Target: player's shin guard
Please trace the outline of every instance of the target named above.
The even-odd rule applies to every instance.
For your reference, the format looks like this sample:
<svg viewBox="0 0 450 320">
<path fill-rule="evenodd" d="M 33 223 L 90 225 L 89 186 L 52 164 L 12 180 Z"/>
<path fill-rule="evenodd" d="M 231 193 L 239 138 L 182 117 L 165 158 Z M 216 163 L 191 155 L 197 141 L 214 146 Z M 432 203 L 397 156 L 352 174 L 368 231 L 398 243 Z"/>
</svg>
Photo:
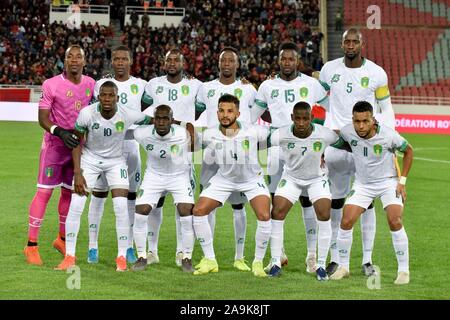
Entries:
<svg viewBox="0 0 450 320">
<path fill-rule="evenodd" d="M 107 198 L 102 198 L 91 195 L 91 199 L 90 202 L 88 215 L 89 233 L 89 249 L 98 249 L 98 237 L 100 225 L 104 210 L 104 206 Z"/>
<path fill-rule="evenodd" d="M 393 245 L 398 263 L 398 272 L 402 272 L 401 271 L 409 273 L 409 258 L 408 237 L 403 226 L 400 230 L 396 231 L 391 231 Z"/>
<path fill-rule="evenodd" d="M 340 267 L 344 267 L 347 271 L 350 271 L 349 264 L 350 266 L 350 256 L 353 238 L 353 229 L 348 230 L 344 230 L 340 228 L 339 229 L 337 240 L 337 249 L 339 253 L 339 260 L 338 262 Z"/>
<path fill-rule="evenodd" d="M 77 236 L 79 231 L 80 225 L 80 221 L 81 217 L 87 198 L 86 196 L 81 196 L 73 192 L 69 210 L 66 221 L 66 256 L 75 256 L 76 248 Z"/>
<path fill-rule="evenodd" d="M 193 216 L 193 225 L 196 236 L 202 248 L 204 255 L 207 259 L 215 259 L 215 255 L 213 245 L 213 239 L 210 226 L 208 222 L 208 216 Z"/>
<path fill-rule="evenodd" d="M 308 255 L 312 254 L 313 255 L 317 254 L 316 253 L 317 241 L 317 224 L 316 215 L 313 206 L 309 206 L 311 207 L 302 207 L 304 225 L 305 225 L 307 247 Z"/>
<path fill-rule="evenodd" d="M 127 203 L 129 220 L 130 225 L 129 232 L 128 240 L 129 240 L 128 248 L 133 248 L 133 229 L 135 214 L 135 206 L 136 200 L 132 200 L 128 199 Z"/>
<path fill-rule="evenodd" d="M 175 208 L 175 213 L 176 231 L 176 235 L 177 247 L 176 252 L 183 252 L 182 233 L 182 229 L 180 220 L 180 216 L 177 208 Z M 195 239 L 194 240 L 195 242 Z"/>
<path fill-rule="evenodd" d="M 116 229 L 118 244 L 118 257 L 122 256 L 125 257 L 126 255 L 126 251 L 128 247 L 129 224 L 129 220 L 127 202 L 127 197 L 112 197 L 114 211 L 116 216 Z"/>
<path fill-rule="evenodd" d="M 262 221 L 258 220 L 257 223 L 257 227 L 255 237 L 255 257 L 254 261 L 262 261 L 266 253 L 267 248 L 270 238 L 271 234 L 272 226 L 271 220 L 266 221 Z"/>
<path fill-rule="evenodd" d="M 340 225 L 342 217 L 343 209 L 341 208 L 339 209 L 331 209 L 331 228 L 332 232 L 331 236 L 330 251 L 331 258 L 330 262 L 333 262 L 338 263 L 339 259 L 339 253 L 337 249 L 337 238 Z"/>
<path fill-rule="evenodd" d="M 163 209 L 162 207 L 160 208 L 153 208 L 148 217 L 148 251 L 150 251 L 156 254 L 158 251 L 158 244 L 160 228 L 162 223 L 163 217 Z"/>
<path fill-rule="evenodd" d="M 371 208 L 366 210 L 361 216 L 360 225 L 361 223 L 361 233 L 363 249 L 363 256 L 362 263 L 363 265 L 367 263 L 372 263 L 372 255 L 375 236 L 376 230 L 376 220 L 375 209 Z"/>
<path fill-rule="evenodd" d="M 190 215 L 186 216 L 180 217 L 181 228 L 182 230 L 183 260 L 185 258 L 192 259 L 192 253 L 195 241 L 195 238 L 193 224 L 193 217 L 194 216 Z"/>
<path fill-rule="evenodd" d="M 147 215 L 143 215 L 136 213 L 135 214 L 133 230 L 134 235 L 134 239 L 136 246 L 137 253 L 139 258 L 143 258 L 146 259 L 147 257 L 146 242 L 147 244 L 147 222 L 148 218 Z"/>
<path fill-rule="evenodd" d="M 208 218 L 208 223 L 210 227 L 211 231 L 212 238 L 214 238 L 215 227 L 216 219 L 216 210 L 218 209 L 215 209 L 209 213 Z"/>
<path fill-rule="evenodd" d="M 29 222 L 28 237 L 29 241 L 36 242 L 38 241 L 40 228 L 46 211 L 47 206 L 52 194 L 53 189 L 38 188 L 36 193 L 30 205 L 29 212 Z"/>
<path fill-rule="evenodd" d="M 286 220 L 276 220 L 272 219 L 271 221 L 272 227 L 270 239 L 270 243 L 271 255 L 272 259 L 271 262 L 281 268 L 281 257 L 284 238 L 284 221 Z"/>
<path fill-rule="evenodd" d="M 234 223 L 235 239 L 235 247 L 236 245 L 235 254 L 235 260 L 243 259 L 244 255 L 245 240 L 246 232 L 247 219 L 246 214 L 245 207 L 242 209 L 234 209 L 233 212 Z"/>
<path fill-rule="evenodd" d="M 325 269 L 326 267 L 326 262 L 330 245 L 331 239 L 331 232 L 332 234 L 331 225 L 331 220 L 323 221 L 317 220 L 318 228 L 318 246 L 317 263 L 317 267 Z"/>
<path fill-rule="evenodd" d="M 71 190 L 65 188 L 61 188 L 61 193 L 58 205 L 59 221 L 59 233 L 60 237 L 65 237 L 65 225 L 70 205 L 71 200 L 72 192 Z"/>
</svg>

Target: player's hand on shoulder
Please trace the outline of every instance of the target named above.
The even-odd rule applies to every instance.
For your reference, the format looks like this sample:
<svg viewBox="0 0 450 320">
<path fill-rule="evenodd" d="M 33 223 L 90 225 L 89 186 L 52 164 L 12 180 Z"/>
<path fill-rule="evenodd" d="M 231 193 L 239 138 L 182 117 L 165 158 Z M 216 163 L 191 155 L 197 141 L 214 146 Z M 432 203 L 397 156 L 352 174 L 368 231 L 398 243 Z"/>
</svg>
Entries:
<svg viewBox="0 0 450 320">
<path fill-rule="evenodd" d="M 60 127 L 56 127 L 54 131 L 54 135 L 55 135 L 61 138 L 61 139 L 64 143 L 66 147 L 72 149 L 78 146 L 80 142 L 77 136 L 69 131 L 61 128 Z"/>
</svg>

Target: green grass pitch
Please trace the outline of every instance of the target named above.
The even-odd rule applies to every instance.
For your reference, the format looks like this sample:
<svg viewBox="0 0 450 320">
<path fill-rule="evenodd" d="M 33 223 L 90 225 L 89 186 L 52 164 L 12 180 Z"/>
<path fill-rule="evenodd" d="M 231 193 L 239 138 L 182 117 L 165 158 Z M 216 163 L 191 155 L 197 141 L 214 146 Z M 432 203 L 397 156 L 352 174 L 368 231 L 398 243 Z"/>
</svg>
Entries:
<svg viewBox="0 0 450 320">
<path fill-rule="evenodd" d="M 231 207 L 227 205 L 218 212 L 216 226 L 215 249 L 220 269 L 218 273 L 204 276 L 195 276 L 183 273 L 174 263 L 176 245 L 175 234 L 174 208 L 170 197 L 166 200 L 163 223 L 160 234 L 159 248 L 160 264 L 150 266 L 147 271 L 139 273 L 126 272 L 120 273 L 115 272 L 116 238 L 111 200 L 108 200 L 100 231 L 99 249 L 100 261 L 97 265 L 87 265 L 87 211 L 83 214 L 77 250 L 81 289 L 68 289 L 67 281 L 71 274 L 53 270 L 63 257 L 50 246 L 58 232 L 57 203 L 59 191 L 55 191 L 47 211 L 40 235 L 40 250 L 44 265 L 40 267 L 26 265 L 22 251 L 27 241 L 28 207 L 35 192 L 39 153 L 42 131 L 37 123 L 0 122 L 1 155 L 0 160 L 1 248 L 0 271 L 0 299 L 216 299 L 220 300 L 231 299 L 414 299 L 450 299 L 450 282 L 448 272 L 450 261 L 449 249 L 450 239 L 449 227 L 450 145 L 449 136 L 404 135 L 414 147 L 416 157 L 407 184 L 408 197 L 404 217 L 404 223 L 409 237 L 411 281 L 409 285 L 398 287 L 393 284 L 397 266 L 387 222 L 378 200 L 377 203 L 377 230 L 373 260 L 381 269 L 380 289 L 369 289 L 364 276 L 360 273 L 361 247 L 359 224 L 355 228 L 351 262 L 352 275 L 348 280 L 338 281 L 318 282 L 313 275 L 306 274 L 304 262 L 306 253 L 305 234 L 298 203 L 288 216 L 285 226 L 285 246 L 290 262 L 279 279 L 257 278 L 248 272 L 239 272 L 232 267 L 234 256 L 234 236 Z M 245 255 L 251 264 L 254 250 L 255 216 L 247 206 L 248 222 Z M 201 259 L 201 249 L 197 243 L 194 252 L 194 263 Z M 269 249 L 264 263 L 269 260 Z"/>
</svg>

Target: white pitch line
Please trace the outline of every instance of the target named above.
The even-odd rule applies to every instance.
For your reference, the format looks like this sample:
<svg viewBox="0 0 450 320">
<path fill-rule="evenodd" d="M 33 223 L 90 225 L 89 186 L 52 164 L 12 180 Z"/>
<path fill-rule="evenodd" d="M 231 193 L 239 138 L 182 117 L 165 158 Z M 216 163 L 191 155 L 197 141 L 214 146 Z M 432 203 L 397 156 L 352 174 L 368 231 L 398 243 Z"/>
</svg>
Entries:
<svg viewBox="0 0 450 320">
<path fill-rule="evenodd" d="M 413 160 L 419 160 L 431 162 L 438 163 L 450 164 L 450 161 L 442 160 L 432 159 L 428 158 L 418 157 L 414 156 Z M 398 155 L 400 154 L 396 155 L 403 158 L 403 155 Z"/>
</svg>

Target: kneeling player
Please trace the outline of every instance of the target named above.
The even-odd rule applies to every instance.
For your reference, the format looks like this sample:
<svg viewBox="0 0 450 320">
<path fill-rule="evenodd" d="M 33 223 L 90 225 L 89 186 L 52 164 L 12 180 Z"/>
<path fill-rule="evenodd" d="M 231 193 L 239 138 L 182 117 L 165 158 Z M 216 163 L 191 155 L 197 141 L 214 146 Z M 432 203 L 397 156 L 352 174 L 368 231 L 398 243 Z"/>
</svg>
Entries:
<svg viewBox="0 0 450 320">
<path fill-rule="evenodd" d="M 325 265 L 331 239 L 331 226 L 330 219 L 331 199 L 328 178 L 321 166 L 321 158 L 326 147 L 338 141 L 338 135 L 333 131 L 320 125 L 312 124 L 311 107 L 307 102 L 298 102 L 294 107 L 291 117 L 293 124 L 282 127 L 272 132 L 269 139 L 270 146 L 280 146 L 285 158 L 285 164 L 282 176 L 275 193 L 272 211 L 272 224 L 271 247 L 272 260 L 269 269 L 269 276 L 279 276 L 281 272 L 281 259 L 284 234 L 283 228 L 286 215 L 295 203 L 301 197 L 303 201 L 310 199 L 314 206 L 318 221 L 318 255 L 316 275 L 319 281 L 328 280 Z M 302 194 L 308 194 L 309 198 L 302 196 Z"/>
<path fill-rule="evenodd" d="M 340 145 L 351 149 L 354 157 L 356 172 L 355 182 L 344 207 L 343 216 L 338 234 L 337 243 L 339 255 L 339 268 L 329 279 L 338 280 L 349 276 L 350 254 L 352 243 L 352 228 L 359 217 L 376 198 L 380 198 L 387 215 L 388 222 L 391 232 L 393 244 L 398 263 L 398 274 L 395 284 L 409 284 L 409 265 L 408 238 L 402 223 L 403 204 L 406 198 L 405 184 L 413 159 L 413 151 L 408 142 L 392 129 L 376 123 L 373 114 L 373 107 L 367 101 L 359 101 L 353 108 L 353 123 L 343 127 L 340 133 L 342 140 Z M 402 175 L 398 178 L 394 160 L 396 150 L 404 153 Z"/>
</svg>

